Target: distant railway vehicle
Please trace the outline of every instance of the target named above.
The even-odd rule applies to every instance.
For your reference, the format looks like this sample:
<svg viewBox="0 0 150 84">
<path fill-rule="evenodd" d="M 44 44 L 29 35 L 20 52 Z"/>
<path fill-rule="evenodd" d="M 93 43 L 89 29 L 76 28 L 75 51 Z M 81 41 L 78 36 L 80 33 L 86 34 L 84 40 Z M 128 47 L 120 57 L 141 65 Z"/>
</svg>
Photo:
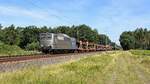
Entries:
<svg viewBox="0 0 150 84">
<path fill-rule="evenodd" d="M 40 48 L 42 52 L 47 53 L 64 52 L 72 52 L 72 53 L 76 51 L 81 52 L 97 51 L 110 50 L 112 49 L 112 47 L 108 45 L 106 46 L 93 43 L 89 43 L 88 41 L 78 41 L 74 38 L 70 37 L 69 36 L 65 34 L 61 34 L 60 32 L 60 34 L 48 33 L 40 33 L 40 47 L 42 48 Z"/>
</svg>

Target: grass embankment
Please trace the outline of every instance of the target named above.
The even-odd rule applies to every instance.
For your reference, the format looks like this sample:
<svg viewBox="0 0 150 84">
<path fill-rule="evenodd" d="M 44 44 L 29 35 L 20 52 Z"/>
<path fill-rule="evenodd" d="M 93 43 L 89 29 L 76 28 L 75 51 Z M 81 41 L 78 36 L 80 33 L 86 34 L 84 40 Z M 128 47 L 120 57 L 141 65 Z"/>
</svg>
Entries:
<svg viewBox="0 0 150 84">
<path fill-rule="evenodd" d="M 23 50 L 17 46 L 13 45 L 8 45 L 1 43 L 0 44 L 0 56 L 5 56 L 18 55 L 26 55 L 39 53 L 40 52 L 32 51 L 27 51 Z"/>
<path fill-rule="evenodd" d="M 131 53 L 135 55 L 145 55 L 150 56 L 150 50 L 130 50 Z"/>
<path fill-rule="evenodd" d="M 21 71 L 19 71 L 11 73 L 1 73 L 0 76 L 0 84 L 86 84 L 91 82 L 91 84 L 95 81 L 96 81 L 95 76 L 96 78 L 97 74 L 103 72 L 103 70 L 108 64 L 112 59 L 112 57 L 108 54 L 106 54 L 102 56 L 100 55 L 96 55 L 96 56 L 83 59 L 79 60 L 80 61 L 70 62 L 65 64 L 61 64 L 48 66 L 43 67 L 39 69 L 40 68 L 32 68 Z"/>
<path fill-rule="evenodd" d="M 0 84 L 150 84 L 150 68 L 149 68 L 140 62 L 145 59 L 145 56 L 142 56 L 139 60 L 139 55 L 134 55 L 127 51 L 117 51 L 119 52 L 107 53 L 99 54 L 91 57 L 80 59 L 82 60 L 77 61 L 73 61 L 68 63 L 46 66 L 39 68 L 35 68 L 37 67 L 29 68 L 21 71 L 2 73 L 0 73 Z M 148 56 L 146 56 L 146 57 L 150 57 Z"/>
<path fill-rule="evenodd" d="M 150 50 L 131 50 L 130 52 L 135 55 L 134 57 L 140 61 L 138 62 L 144 66 L 144 67 L 149 68 L 149 69 L 146 70 L 149 70 L 150 73 L 150 54 Z"/>
</svg>

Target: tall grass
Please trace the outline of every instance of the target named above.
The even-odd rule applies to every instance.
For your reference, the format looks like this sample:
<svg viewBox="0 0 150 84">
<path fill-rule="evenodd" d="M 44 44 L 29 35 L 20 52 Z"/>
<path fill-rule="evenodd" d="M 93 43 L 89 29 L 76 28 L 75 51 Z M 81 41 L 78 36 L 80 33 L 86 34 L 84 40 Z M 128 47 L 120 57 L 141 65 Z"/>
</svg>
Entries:
<svg viewBox="0 0 150 84">
<path fill-rule="evenodd" d="M 139 57 L 137 55 L 133 55 L 127 51 L 128 52 L 120 51 L 119 52 L 107 53 L 100 54 L 86 58 L 84 58 L 78 61 L 72 61 L 67 63 L 54 65 L 44 66 L 40 68 L 36 67 L 29 67 L 23 70 L 19 70 L 14 72 L 10 72 L 0 73 L 0 84 L 107 84 L 111 83 L 118 84 L 136 84 L 141 83 L 139 84 L 144 84 L 143 79 L 142 81 L 141 76 L 144 77 L 144 80 L 148 80 L 150 76 L 148 75 L 150 72 L 149 63 L 150 57 L 142 55 L 142 58 L 141 55 L 139 60 Z M 147 63 L 143 61 L 147 59 Z M 141 73 L 136 73 L 139 72 Z M 139 61 L 140 59 L 140 63 Z M 140 74 L 140 78 L 139 76 Z"/>
<path fill-rule="evenodd" d="M 39 68 L 35 67 L 29 68 L 21 71 L 17 71 L 12 73 L 1 73 L 0 76 L 0 84 L 89 84 L 87 83 L 91 84 L 90 82 L 94 83 L 94 81 L 96 82 L 95 76 L 96 78 L 97 74 L 103 72 L 103 70 L 108 64 L 112 59 L 112 57 L 108 55 L 102 55 L 104 56 L 98 55 L 97 56 L 85 58 L 78 61 L 75 61 L 64 64 L 60 64 L 47 66 Z"/>
<path fill-rule="evenodd" d="M 139 60 L 139 63 L 146 68 L 147 68 L 147 69 L 150 73 L 150 50 L 131 50 L 130 52 L 134 55 L 136 55 L 134 57 Z"/>
</svg>

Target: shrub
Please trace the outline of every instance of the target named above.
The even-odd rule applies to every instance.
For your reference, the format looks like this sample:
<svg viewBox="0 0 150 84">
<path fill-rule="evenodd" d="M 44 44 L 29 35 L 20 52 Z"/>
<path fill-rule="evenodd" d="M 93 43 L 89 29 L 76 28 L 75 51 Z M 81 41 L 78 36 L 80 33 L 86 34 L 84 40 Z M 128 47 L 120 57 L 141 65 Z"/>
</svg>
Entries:
<svg viewBox="0 0 150 84">
<path fill-rule="evenodd" d="M 38 50 L 39 48 L 39 42 L 33 42 L 29 44 L 27 44 L 26 49 L 29 50 Z"/>
</svg>

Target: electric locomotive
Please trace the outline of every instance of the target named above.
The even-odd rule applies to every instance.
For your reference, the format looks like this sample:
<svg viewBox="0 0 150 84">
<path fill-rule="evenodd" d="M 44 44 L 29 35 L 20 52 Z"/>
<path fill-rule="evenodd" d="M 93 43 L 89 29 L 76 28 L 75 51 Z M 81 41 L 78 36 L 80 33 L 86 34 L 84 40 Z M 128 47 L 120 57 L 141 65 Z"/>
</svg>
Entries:
<svg viewBox="0 0 150 84">
<path fill-rule="evenodd" d="M 49 33 L 40 33 L 40 45 L 42 52 L 46 53 L 53 52 L 53 53 L 56 52 L 75 52 L 73 51 L 77 50 L 76 39 L 68 36 L 68 35 L 60 33 L 59 34 Z"/>
</svg>

